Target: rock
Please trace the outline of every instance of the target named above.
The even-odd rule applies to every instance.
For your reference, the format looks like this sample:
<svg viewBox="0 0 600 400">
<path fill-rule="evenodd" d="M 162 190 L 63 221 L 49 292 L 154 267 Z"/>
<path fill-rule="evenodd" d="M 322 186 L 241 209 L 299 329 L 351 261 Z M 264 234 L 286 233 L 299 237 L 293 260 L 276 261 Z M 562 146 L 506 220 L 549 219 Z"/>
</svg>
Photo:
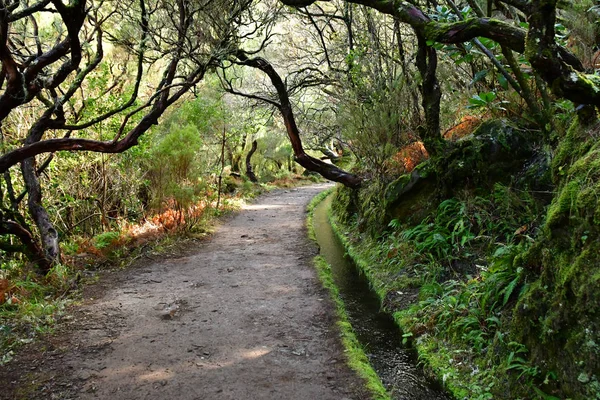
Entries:
<svg viewBox="0 0 600 400">
<path fill-rule="evenodd" d="M 78 375 L 78 378 L 82 380 L 86 380 L 90 378 L 91 376 L 91 374 L 89 372 L 84 370 L 85 371 L 81 371 Z"/>
<path fill-rule="evenodd" d="M 171 305 L 171 306 L 167 308 L 161 313 L 160 317 L 165 320 L 169 320 L 174 318 L 176 315 L 178 311 L 179 307 L 176 305 Z"/>
</svg>

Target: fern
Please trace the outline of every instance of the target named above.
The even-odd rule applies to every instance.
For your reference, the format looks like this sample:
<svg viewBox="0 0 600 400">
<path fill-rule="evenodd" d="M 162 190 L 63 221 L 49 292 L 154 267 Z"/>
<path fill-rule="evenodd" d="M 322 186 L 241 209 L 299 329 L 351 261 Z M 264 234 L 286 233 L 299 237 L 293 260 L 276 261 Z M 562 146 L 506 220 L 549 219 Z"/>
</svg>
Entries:
<svg viewBox="0 0 600 400">
<path fill-rule="evenodd" d="M 116 242 L 119 238 L 121 233 L 117 232 L 104 232 L 94 237 L 93 241 L 96 248 L 101 249 L 105 248 L 111 245 Z"/>
<path fill-rule="evenodd" d="M 501 305 L 505 306 L 507 303 L 514 290 L 518 284 L 520 280 L 520 274 L 516 274 L 518 275 L 502 290 L 502 293 L 504 293 L 503 300 L 503 304 Z"/>
</svg>

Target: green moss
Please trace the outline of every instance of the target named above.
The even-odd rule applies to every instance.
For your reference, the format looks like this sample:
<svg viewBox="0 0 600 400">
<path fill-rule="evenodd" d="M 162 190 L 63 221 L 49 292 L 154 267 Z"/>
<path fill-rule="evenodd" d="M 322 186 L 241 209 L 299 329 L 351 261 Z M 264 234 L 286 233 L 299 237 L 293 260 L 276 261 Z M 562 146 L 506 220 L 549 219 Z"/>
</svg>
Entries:
<svg viewBox="0 0 600 400">
<path fill-rule="evenodd" d="M 573 164 L 573 162 L 583 155 L 590 149 L 592 142 L 588 140 L 588 134 L 585 128 L 580 123 L 578 118 L 576 118 L 567 131 L 564 136 L 560 137 L 560 144 L 555 153 L 551 166 L 554 181 L 558 183 L 566 173 L 566 169 Z"/>
<path fill-rule="evenodd" d="M 344 186 L 338 186 L 334 193 L 334 197 L 332 205 L 338 215 L 343 216 L 345 223 L 347 219 L 352 218 L 356 214 L 358 210 L 358 205 L 357 207 L 358 200 L 356 191 L 351 189 Z"/>
<path fill-rule="evenodd" d="M 508 28 L 506 24 L 502 21 L 497 19 L 491 18 L 482 19 L 478 18 L 469 18 L 462 21 L 449 23 L 445 23 L 434 21 L 425 24 L 424 29 L 425 39 L 433 41 L 442 41 L 450 36 L 454 36 L 458 33 L 467 31 L 468 32 L 480 33 L 482 34 L 486 31 L 488 26 L 496 26 L 496 28 L 502 28 L 509 31 L 506 32 L 507 36 L 513 33 L 513 29 L 521 30 L 518 28 Z"/>
<path fill-rule="evenodd" d="M 338 317 L 338 325 L 349 366 L 366 382 L 366 386 L 372 395 L 374 400 L 389 400 L 390 398 L 379 377 L 370 364 L 368 358 L 365 353 L 356 336 L 351 325 L 338 289 L 334 282 L 330 266 L 323 257 L 317 256 L 314 260 L 314 264 L 320 280 L 325 288 L 329 290 L 331 297 L 335 304 Z"/>
<path fill-rule="evenodd" d="M 580 184 L 576 181 L 571 181 L 562 189 L 549 208 L 546 219 L 546 223 L 548 227 L 558 226 L 562 225 L 569 216 L 570 210 L 574 207 L 580 187 Z"/>
<path fill-rule="evenodd" d="M 400 197 L 403 193 L 406 187 L 411 181 L 411 174 L 403 174 L 398 178 L 390 184 L 388 186 L 385 191 L 384 196 L 387 205 L 395 203 Z"/>
<path fill-rule="evenodd" d="M 328 290 L 335 305 L 338 318 L 337 324 L 340 330 L 340 334 L 349 366 L 364 380 L 367 388 L 371 394 L 374 400 L 391 400 L 379 377 L 370 364 L 368 359 L 354 332 L 349 320 L 344 303 L 340 295 L 332 274 L 331 267 L 323 257 L 317 256 L 313 261 L 322 285 Z M 315 240 L 313 220 L 314 208 L 327 197 L 328 197 L 335 188 L 322 192 L 313 198 L 307 207 L 308 216 L 307 223 L 310 239 Z"/>
<path fill-rule="evenodd" d="M 600 197 L 600 143 L 593 139 L 593 128 L 575 121 L 562 140 L 553 163 L 554 178 L 559 185 L 559 190 L 548 210 L 541 238 L 520 260 L 525 266 L 540 273 L 528 292 L 519 302 L 515 308 L 512 330 L 515 337 L 527 344 L 533 359 L 558 376 L 554 387 L 565 396 L 576 398 L 600 398 L 597 382 L 600 375 L 600 353 L 597 345 L 600 341 L 600 215 L 598 206 Z"/>
<path fill-rule="evenodd" d="M 307 214 L 306 224 L 308 232 L 309 238 L 314 241 L 316 240 L 314 229 L 313 222 L 314 211 L 316 207 L 330 195 L 331 195 L 335 188 L 331 188 L 321 192 L 311 199 L 311 200 L 307 206 L 306 210 Z"/>
</svg>

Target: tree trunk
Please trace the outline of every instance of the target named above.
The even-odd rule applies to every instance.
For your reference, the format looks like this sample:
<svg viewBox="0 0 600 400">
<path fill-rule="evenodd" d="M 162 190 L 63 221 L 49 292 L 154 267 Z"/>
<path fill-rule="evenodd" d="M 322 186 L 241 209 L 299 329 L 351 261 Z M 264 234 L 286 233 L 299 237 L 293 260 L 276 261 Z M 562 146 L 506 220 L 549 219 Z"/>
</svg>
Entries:
<svg viewBox="0 0 600 400">
<path fill-rule="evenodd" d="M 24 217 L 19 213 L 18 207 L 19 201 L 15 195 L 10 172 L 6 171 L 4 174 L 8 199 L 10 203 L 9 208 L 4 208 L 4 191 L 0 184 L 0 236 L 9 235 L 15 235 L 21 244 L 14 245 L 11 240 L 4 241 L 0 241 L 0 250 L 10 253 L 22 253 L 33 263 L 39 266 L 39 272 L 45 273 L 50 269 L 51 265 L 46 262 L 43 252 L 33 236 L 29 227 L 26 222 Z"/>
<path fill-rule="evenodd" d="M 10 249 L 2 243 L 0 243 L 0 249 L 11 252 L 21 252 L 33 263 L 37 265 L 41 274 L 46 274 L 53 265 L 46 260 L 43 250 L 39 246 L 29 230 L 28 230 L 20 224 L 10 219 L 4 219 L 4 215 L 0 215 L 0 235 L 4 235 L 7 234 L 16 236 L 23 246 L 10 246 Z"/>
<path fill-rule="evenodd" d="M 256 151 L 257 149 L 257 142 L 255 139 L 252 143 L 252 146 L 246 157 L 246 175 L 249 179 L 252 182 L 257 184 L 258 180 L 255 174 L 254 174 L 251 162 L 251 158 Z"/>
<path fill-rule="evenodd" d="M 51 266 L 60 261 L 60 250 L 57 231 L 50 220 L 47 210 L 42 206 L 42 195 L 40 183 L 36 173 L 35 162 L 35 158 L 27 158 L 21 164 L 21 169 L 25 185 L 28 192 L 28 209 L 39 231 L 42 246 L 43 258 L 37 262 L 42 272 L 47 273 Z"/>
<path fill-rule="evenodd" d="M 422 96 L 422 106 L 424 110 L 425 120 L 425 127 L 422 128 L 420 134 L 425 147 L 430 156 L 434 156 L 443 152 L 444 144 L 440 131 L 440 113 L 441 89 L 436 75 L 437 67 L 437 55 L 436 51 L 433 47 L 428 45 L 425 38 L 415 31 L 418 40 L 417 67 L 420 73 L 422 82 L 420 88 Z"/>
<path fill-rule="evenodd" d="M 225 166 L 225 157 L 226 137 L 226 133 L 225 124 L 223 127 L 221 142 L 221 153 L 220 158 L 221 162 L 220 171 L 218 179 L 218 195 L 216 208 L 219 209 L 221 197 L 222 189 L 222 181 L 223 173 Z"/>
<path fill-rule="evenodd" d="M 231 172 L 239 172 L 239 160 L 239 156 L 234 155 L 234 150 L 231 145 L 232 144 L 226 144 L 226 148 L 227 158 L 231 167 Z M 236 161 L 237 163 L 238 165 L 236 165 Z"/>
<path fill-rule="evenodd" d="M 400 22 L 396 17 L 394 20 L 394 31 L 396 36 L 398 52 L 401 63 L 402 72 L 407 85 L 408 85 L 411 97 L 412 103 L 409 108 L 412 110 L 412 114 L 413 124 L 420 124 L 421 120 L 421 115 L 419 110 L 418 101 L 418 95 L 413 86 L 413 80 L 406 61 L 406 55 L 404 47 L 404 43 L 401 32 Z"/>
</svg>

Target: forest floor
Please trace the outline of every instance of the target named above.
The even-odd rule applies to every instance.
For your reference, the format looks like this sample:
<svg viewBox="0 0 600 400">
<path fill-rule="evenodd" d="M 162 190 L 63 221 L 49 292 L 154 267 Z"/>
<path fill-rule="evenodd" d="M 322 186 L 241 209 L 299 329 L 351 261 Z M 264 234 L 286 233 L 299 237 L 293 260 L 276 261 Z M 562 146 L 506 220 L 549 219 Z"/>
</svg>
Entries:
<svg viewBox="0 0 600 400">
<path fill-rule="evenodd" d="M 316 245 L 307 239 L 305 224 L 305 208 L 308 201 L 326 187 L 320 184 L 293 189 L 277 191 L 263 196 L 221 224 L 211 238 L 173 258 L 141 261 L 127 270 L 103 274 L 98 283 L 85 287 L 81 304 L 72 307 L 60 323 L 56 333 L 21 349 L 12 362 L 0 368 L 0 399 L 204 399 L 318 399 L 322 400 L 365 399 L 369 397 L 360 379 L 347 367 L 335 320 L 335 311 L 327 293 L 320 285 L 311 261 L 317 253 Z"/>
</svg>

